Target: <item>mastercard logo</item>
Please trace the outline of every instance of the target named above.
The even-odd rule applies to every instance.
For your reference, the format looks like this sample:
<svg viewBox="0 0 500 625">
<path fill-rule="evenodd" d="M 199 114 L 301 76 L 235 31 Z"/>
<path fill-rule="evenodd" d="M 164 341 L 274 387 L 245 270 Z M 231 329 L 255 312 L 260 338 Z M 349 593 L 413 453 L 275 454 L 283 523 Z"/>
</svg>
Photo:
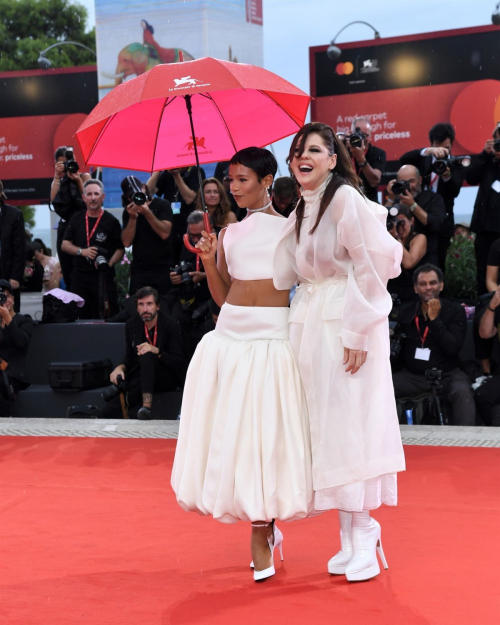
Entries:
<svg viewBox="0 0 500 625">
<path fill-rule="evenodd" d="M 346 63 L 338 63 L 335 70 L 338 75 L 347 75 L 351 74 L 354 70 L 354 66 L 353 63 L 349 62 L 344 62 Z"/>
</svg>

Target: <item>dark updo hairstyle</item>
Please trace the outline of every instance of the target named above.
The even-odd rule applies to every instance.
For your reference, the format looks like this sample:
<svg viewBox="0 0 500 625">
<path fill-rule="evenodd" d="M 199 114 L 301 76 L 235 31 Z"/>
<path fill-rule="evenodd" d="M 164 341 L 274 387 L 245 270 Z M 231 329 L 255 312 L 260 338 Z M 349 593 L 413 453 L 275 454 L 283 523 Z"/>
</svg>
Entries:
<svg viewBox="0 0 500 625">
<path fill-rule="evenodd" d="M 232 158 L 229 165 L 241 165 L 253 170 L 256 174 L 259 182 L 268 175 L 275 177 L 278 167 L 276 159 L 272 153 L 267 149 L 255 147 L 248 147 L 237 152 Z"/>
<path fill-rule="evenodd" d="M 287 161 L 289 166 L 294 156 L 300 157 L 303 153 L 308 136 L 314 133 L 320 135 L 330 156 L 337 153 L 337 161 L 336 166 L 321 198 L 319 211 L 316 222 L 308 234 L 313 234 L 317 228 L 323 215 L 339 187 L 343 185 L 350 185 L 363 196 L 360 189 L 361 181 L 356 174 L 348 150 L 335 134 L 331 127 L 321 122 L 312 122 L 303 126 L 293 139 Z M 299 241 L 301 227 L 304 216 L 305 203 L 302 197 L 297 204 L 296 213 L 296 236 Z"/>
</svg>

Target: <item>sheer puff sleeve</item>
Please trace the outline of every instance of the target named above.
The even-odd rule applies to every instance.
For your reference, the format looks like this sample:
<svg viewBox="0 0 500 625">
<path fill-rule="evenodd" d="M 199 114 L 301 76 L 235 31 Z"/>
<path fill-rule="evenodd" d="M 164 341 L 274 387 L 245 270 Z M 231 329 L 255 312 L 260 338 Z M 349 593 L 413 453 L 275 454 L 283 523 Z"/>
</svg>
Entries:
<svg viewBox="0 0 500 625">
<path fill-rule="evenodd" d="M 369 332 L 377 325 L 386 321 L 392 306 L 392 300 L 386 288 L 387 281 L 398 276 L 401 270 L 402 246 L 388 232 L 386 227 L 387 209 L 366 199 L 351 187 L 344 185 L 337 191 L 330 207 L 331 217 L 337 227 L 338 242 L 346 249 L 351 260 L 344 300 L 341 338 L 343 346 L 350 349 L 367 351 Z"/>
</svg>

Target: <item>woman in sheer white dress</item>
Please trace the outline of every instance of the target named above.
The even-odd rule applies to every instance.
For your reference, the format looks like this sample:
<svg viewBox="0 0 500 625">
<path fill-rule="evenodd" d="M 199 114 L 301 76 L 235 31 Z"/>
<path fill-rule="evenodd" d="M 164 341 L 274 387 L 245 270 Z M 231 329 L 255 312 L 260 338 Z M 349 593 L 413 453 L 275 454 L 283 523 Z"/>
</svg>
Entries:
<svg viewBox="0 0 500 625">
<path fill-rule="evenodd" d="M 273 553 L 275 547 L 282 548 L 283 536 L 274 523 L 274 519 L 291 520 L 308 517 L 313 503 L 310 438 L 305 396 L 288 338 L 289 289 L 278 291 L 273 284 L 273 260 L 286 220 L 273 209 L 268 193 L 278 164 L 270 151 L 260 148 L 247 148 L 234 155 L 229 168 L 231 190 L 238 206 L 247 208 L 248 215 L 242 222 L 229 225 L 220 232 L 218 246 L 216 236 L 205 233 L 198 245 L 212 296 L 221 309 L 215 331 L 208 333 L 199 344 L 190 364 L 184 389 L 179 434 L 171 482 L 179 504 L 185 509 L 212 516 L 222 522 L 250 521 L 252 525 L 251 547 L 255 580 L 260 581 L 274 574 Z"/>
<path fill-rule="evenodd" d="M 399 274 L 403 248 L 386 230 L 387 209 L 362 196 L 348 152 L 328 125 L 312 122 L 304 126 L 294 139 L 289 156 L 292 171 L 301 187 L 301 199 L 289 219 L 275 257 L 275 286 L 279 289 L 289 288 L 297 279 L 300 283 L 291 304 L 290 339 L 305 389 L 310 421 L 316 510 L 339 509 L 341 549 L 327 564 L 331 574 L 345 574 L 352 581 L 372 578 L 380 572 L 376 554 L 376 546 L 385 565 L 380 539 L 380 526 L 370 515 L 370 511 L 384 504 L 394 506 L 398 502 L 396 473 L 406 468 L 396 411 L 389 357 L 388 314 L 393 303 L 386 289 L 387 280 Z"/>
</svg>

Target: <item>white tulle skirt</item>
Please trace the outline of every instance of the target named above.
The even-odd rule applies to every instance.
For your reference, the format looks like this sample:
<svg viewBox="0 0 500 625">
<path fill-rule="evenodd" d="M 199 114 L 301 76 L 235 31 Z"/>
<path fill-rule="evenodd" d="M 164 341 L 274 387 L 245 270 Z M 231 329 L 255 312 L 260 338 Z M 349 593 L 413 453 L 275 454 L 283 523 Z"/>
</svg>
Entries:
<svg viewBox="0 0 500 625">
<path fill-rule="evenodd" d="M 224 304 L 215 330 L 204 337 L 198 346 L 189 367 L 184 390 L 179 434 L 171 480 L 179 505 L 186 510 L 212 516 L 221 522 L 287 520 L 304 518 L 313 510 L 313 499 L 310 436 L 305 397 L 288 339 L 288 308 L 260 307 L 243 307 Z"/>
<path fill-rule="evenodd" d="M 315 500 L 314 504 L 315 510 L 319 512 L 331 509 L 337 509 L 354 512 L 360 512 L 364 510 L 374 510 L 378 508 L 383 504 L 391 506 L 397 506 L 397 473 L 392 473 L 379 476 L 362 481 L 323 489 L 315 492 Z"/>
</svg>

